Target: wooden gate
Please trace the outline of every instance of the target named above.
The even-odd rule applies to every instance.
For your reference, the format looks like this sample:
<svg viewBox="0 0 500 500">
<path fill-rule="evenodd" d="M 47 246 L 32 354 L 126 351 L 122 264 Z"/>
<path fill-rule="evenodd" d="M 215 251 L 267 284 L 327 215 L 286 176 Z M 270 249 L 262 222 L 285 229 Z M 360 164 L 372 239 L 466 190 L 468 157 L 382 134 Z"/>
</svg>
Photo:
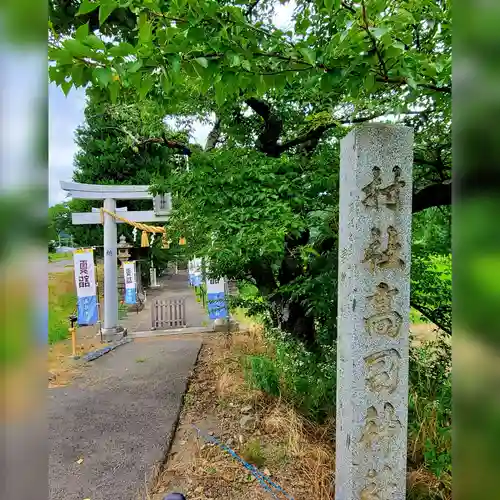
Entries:
<svg viewBox="0 0 500 500">
<path fill-rule="evenodd" d="M 181 328 L 186 326 L 186 313 L 185 298 L 183 297 L 178 299 L 158 300 L 153 300 L 151 306 L 151 310 L 152 330 L 160 329 L 158 330 Z"/>
</svg>

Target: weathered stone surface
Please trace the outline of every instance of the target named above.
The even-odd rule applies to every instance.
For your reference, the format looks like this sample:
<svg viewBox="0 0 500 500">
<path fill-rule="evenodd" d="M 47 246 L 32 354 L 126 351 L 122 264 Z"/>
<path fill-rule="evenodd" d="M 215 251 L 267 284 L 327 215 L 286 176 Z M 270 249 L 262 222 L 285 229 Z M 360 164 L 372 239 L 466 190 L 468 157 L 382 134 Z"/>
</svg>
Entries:
<svg viewBox="0 0 500 500">
<path fill-rule="evenodd" d="M 351 131 L 341 142 L 339 245 L 337 419 L 336 446 L 336 500 L 401 500 L 405 499 L 408 383 L 408 341 L 409 319 L 412 172 L 413 130 L 407 127 L 379 124 L 367 124 Z"/>
</svg>

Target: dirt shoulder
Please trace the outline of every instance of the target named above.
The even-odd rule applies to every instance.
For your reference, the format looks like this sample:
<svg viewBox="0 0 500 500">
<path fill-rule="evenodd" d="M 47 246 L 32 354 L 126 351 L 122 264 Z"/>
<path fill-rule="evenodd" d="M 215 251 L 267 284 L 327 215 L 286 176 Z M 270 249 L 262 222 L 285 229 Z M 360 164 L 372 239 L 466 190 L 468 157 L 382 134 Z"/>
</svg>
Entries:
<svg viewBox="0 0 500 500">
<path fill-rule="evenodd" d="M 256 466 L 296 500 L 307 499 L 325 500 L 330 497 L 334 465 L 333 448 L 333 425 L 314 426 L 303 419 L 284 403 L 267 397 L 259 391 L 252 390 L 244 383 L 241 356 L 261 351 L 264 345 L 259 329 L 253 326 L 247 332 L 235 333 L 228 342 L 223 334 L 204 338 L 204 344 L 188 391 L 175 438 L 168 459 L 151 492 L 151 500 L 162 500 L 166 492 L 178 491 L 184 493 L 189 500 L 215 499 L 248 500 L 270 498 L 247 470 L 225 451 L 199 437 L 194 425 L 207 435 L 212 435 L 228 446 L 247 462 Z"/>
</svg>

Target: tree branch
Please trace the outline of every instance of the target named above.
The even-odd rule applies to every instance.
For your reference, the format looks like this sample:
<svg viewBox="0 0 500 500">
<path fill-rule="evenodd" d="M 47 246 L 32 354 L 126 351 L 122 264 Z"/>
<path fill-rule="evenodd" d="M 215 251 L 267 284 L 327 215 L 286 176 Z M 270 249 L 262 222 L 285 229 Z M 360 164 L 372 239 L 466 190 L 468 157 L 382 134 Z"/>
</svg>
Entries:
<svg viewBox="0 0 500 500">
<path fill-rule="evenodd" d="M 385 113 L 378 114 L 365 117 L 350 119 L 345 119 L 320 126 L 307 132 L 306 134 L 295 138 L 287 142 L 280 146 L 280 153 L 281 153 L 301 144 L 311 142 L 316 146 L 322 136 L 326 131 L 335 127 L 340 123 L 345 125 L 348 124 L 363 123 L 384 115 Z"/>
<path fill-rule="evenodd" d="M 217 144 L 219 140 L 221 133 L 221 119 L 217 118 L 213 128 L 209 134 L 207 138 L 206 146 L 205 147 L 205 151 L 209 151 L 213 149 Z"/>
<path fill-rule="evenodd" d="M 453 334 L 452 333 L 451 329 L 445 325 L 437 318 L 432 314 L 432 310 L 428 310 L 427 308 L 421 306 L 414 301 L 410 301 L 410 305 L 419 312 L 425 317 L 431 321 L 441 330 L 449 335 Z"/>
<path fill-rule="evenodd" d="M 413 195 L 412 208 L 412 213 L 416 213 L 431 207 L 447 206 L 452 204 L 452 185 L 450 180 L 450 182 L 439 184 L 433 184 L 422 189 Z"/>
<path fill-rule="evenodd" d="M 257 149 L 272 157 L 278 157 L 281 153 L 278 141 L 281 135 L 283 127 L 283 122 L 281 118 L 272 111 L 271 105 L 261 100 L 254 98 L 250 98 L 245 101 L 248 106 L 264 120 L 264 130 L 259 134 L 257 142 Z"/>
<path fill-rule="evenodd" d="M 157 138 L 148 138 L 137 141 L 137 147 L 151 143 L 160 144 L 167 146 L 168 148 L 180 150 L 180 154 L 189 156 L 193 153 L 187 146 L 176 141 L 169 140 L 165 138 L 161 138 L 155 137 Z"/>
<path fill-rule="evenodd" d="M 258 5 L 260 1 L 261 0 L 254 0 L 248 7 L 246 13 L 244 14 L 248 17 L 252 15 L 253 13 L 253 12 Z"/>
<path fill-rule="evenodd" d="M 384 81 L 388 80 L 388 73 L 385 61 L 382 55 L 378 46 L 377 41 L 373 34 L 370 30 L 369 23 L 366 10 L 366 6 L 364 0 L 361 1 L 362 9 L 362 15 L 364 23 L 363 29 L 366 31 L 367 35 L 372 43 L 373 49 L 378 59 L 380 68 Z"/>
</svg>

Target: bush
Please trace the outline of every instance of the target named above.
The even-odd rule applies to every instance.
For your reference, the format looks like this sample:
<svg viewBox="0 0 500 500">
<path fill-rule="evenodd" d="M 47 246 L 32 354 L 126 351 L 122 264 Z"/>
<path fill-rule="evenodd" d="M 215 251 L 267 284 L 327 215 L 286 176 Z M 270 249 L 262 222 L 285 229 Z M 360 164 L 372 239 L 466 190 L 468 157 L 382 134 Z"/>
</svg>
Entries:
<svg viewBox="0 0 500 500">
<path fill-rule="evenodd" d="M 410 348 L 409 395 L 409 440 L 412 444 L 409 458 L 417 465 L 423 464 L 440 479 L 447 473 L 451 474 L 451 410 L 452 406 L 451 383 L 451 347 L 441 335 L 436 341 L 429 342 L 420 347 L 414 347 Z"/>
<path fill-rule="evenodd" d="M 255 355 L 246 357 L 246 374 L 247 380 L 252 386 L 260 389 L 274 396 L 280 395 L 289 401 L 307 417 L 313 420 L 321 422 L 335 413 L 336 350 L 331 346 L 324 346 L 316 352 L 310 352 L 305 349 L 304 345 L 279 330 L 269 328 L 266 332 L 266 338 L 271 348 L 268 354 Z"/>
</svg>

